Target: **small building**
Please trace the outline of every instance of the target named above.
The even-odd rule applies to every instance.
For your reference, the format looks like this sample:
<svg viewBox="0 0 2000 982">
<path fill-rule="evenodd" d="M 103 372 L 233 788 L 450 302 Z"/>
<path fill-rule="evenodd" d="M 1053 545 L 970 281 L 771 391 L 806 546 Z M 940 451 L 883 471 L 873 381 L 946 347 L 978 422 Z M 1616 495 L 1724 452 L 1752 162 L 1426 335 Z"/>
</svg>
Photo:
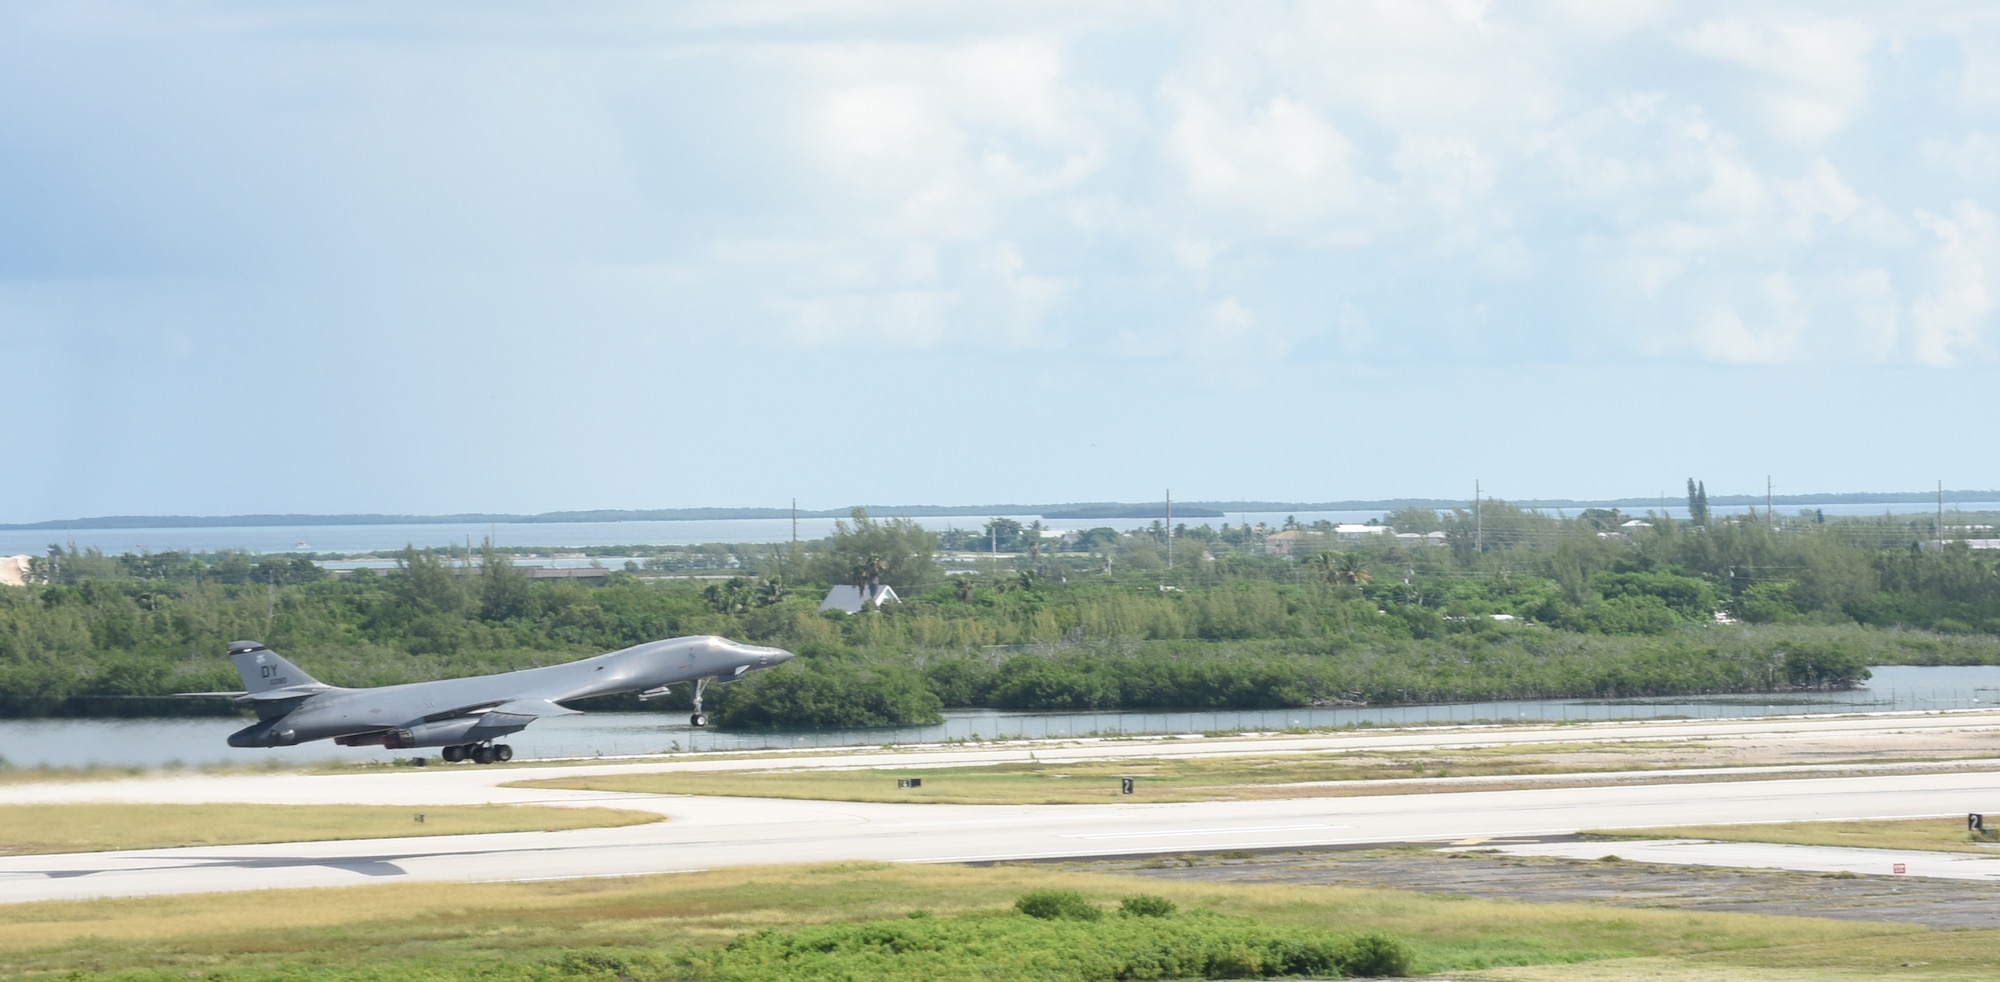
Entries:
<svg viewBox="0 0 2000 982">
<path fill-rule="evenodd" d="M 1443 546 L 1447 544 L 1447 534 L 1441 530 L 1427 533 L 1395 533 L 1394 537 L 1400 545 L 1413 546 L 1425 545 L 1432 546 Z"/>
<path fill-rule="evenodd" d="M 1375 535 L 1393 534 L 1394 530 L 1392 526 L 1377 524 L 1365 524 L 1343 523 L 1335 526 L 1334 530 L 1335 534 L 1343 538 L 1356 540 Z"/>
<path fill-rule="evenodd" d="M 1295 529 L 1290 529 L 1265 536 L 1263 543 L 1264 552 L 1268 555 L 1290 556 L 1318 545 L 1319 533 Z"/>
<path fill-rule="evenodd" d="M 884 584 L 871 585 L 865 591 L 852 585 L 834 585 L 818 609 L 822 612 L 829 610 L 840 610 L 850 614 L 860 613 L 867 604 L 879 606 L 900 600 L 891 586 Z"/>
<path fill-rule="evenodd" d="M 33 557 L 26 554 L 8 556 L 0 556 L 0 585 L 22 586 L 26 584 Z"/>
<path fill-rule="evenodd" d="M 1963 542 L 1968 549 L 1975 550 L 2000 550 L 2000 539 L 1990 538 L 1967 538 L 1943 540 L 1931 539 L 1919 541 L 1919 549 L 1926 552 L 1939 551 L 1957 542 Z"/>
<path fill-rule="evenodd" d="M 539 566 L 517 566 L 516 569 L 524 573 L 533 581 L 567 580 L 602 584 L 608 581 L 611 570 L 603 567 L 561 567 Z"/>
</svg>

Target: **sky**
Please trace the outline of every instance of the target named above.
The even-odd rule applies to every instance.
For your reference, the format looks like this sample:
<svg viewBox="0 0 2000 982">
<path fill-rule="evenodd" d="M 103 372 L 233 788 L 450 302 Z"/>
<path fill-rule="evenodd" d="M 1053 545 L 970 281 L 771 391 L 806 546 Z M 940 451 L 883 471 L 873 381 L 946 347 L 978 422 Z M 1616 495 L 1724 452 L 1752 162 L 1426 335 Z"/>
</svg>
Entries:
<svg viewBox="0 0 2000 982">
<path fill-rule="evenodd" d="M 0 430 L 0 523 L 124 514 L 540 512 L 559 509 L 1122 500 L 1326 500 L 1468 496 L 1583 499 L 1674 494 L 1693 476 L 1715 494 L 2000 488 L 2000 455 L 1990 453 L 2000 247 L 2000 6 L 1968 3 L 907 3 L 268 3 L 0 4 L 0 379 L 15 409 Z"/>
</svg>

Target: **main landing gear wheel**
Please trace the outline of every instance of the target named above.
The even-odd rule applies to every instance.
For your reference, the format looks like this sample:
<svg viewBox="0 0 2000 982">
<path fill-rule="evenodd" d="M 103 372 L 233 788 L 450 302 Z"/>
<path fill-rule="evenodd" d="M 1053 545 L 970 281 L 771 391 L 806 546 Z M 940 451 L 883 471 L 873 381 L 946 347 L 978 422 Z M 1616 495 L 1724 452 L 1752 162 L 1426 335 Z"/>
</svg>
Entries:
<svg viewBox="0 0 2000 982">
<path fill-rule="evenodd" d="M 510 745 L 498 744 L 492 748 L 495 754 L 495 757 L 498 762 L 505 763 L 511 761 L 514 755 L 513 751 Z"/>
<path fill-rule="evenodd" d="M 474 749 L 473 757 L 476 762 L 483 765 L 493 763 L 497 758 L 496 750 L 489 746 L 481 746 Z"/>
<path fill-rule="evenodd" d="M 697 712 L 690 716 L 689 721 L 692 726 L 697 727 L 705 727 L 708 722 L 708 718 L 705 713 Z"/>
<path fill-rule="evenodd" d="M 453 745 L 443 747 L 441 753 L 442 759 L 446 762 L 460 762 L 466 759 L 466 747 Z"/>
</svg>

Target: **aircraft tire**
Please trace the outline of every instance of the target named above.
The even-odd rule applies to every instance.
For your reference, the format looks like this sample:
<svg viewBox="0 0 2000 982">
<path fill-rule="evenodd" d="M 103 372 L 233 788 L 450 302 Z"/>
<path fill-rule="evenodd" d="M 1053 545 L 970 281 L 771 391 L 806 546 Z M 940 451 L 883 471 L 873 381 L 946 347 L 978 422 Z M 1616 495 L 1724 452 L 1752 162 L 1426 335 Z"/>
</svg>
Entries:
<svg viewBox="0 0 2000 982">
<path fill-rule="evenodd" d="M 482 746 L 477 748 L 473 752 L 473 756 L 476 762 L 483 765 L 494 763 L 496 756 L 494 749 L 488 746 Z"/>
<path fill-rule="evenodd" d="M 691 715 L 689 719 L 690 725 L 697 727 L 705 727 L 708 722 L 708 718 L 705 713 L 698 712 Z"/>
<path fill-rule="evenodd" d="M 466 758 L 465 751 L 465 747 L 453 745 L 443 747 L 441 751 L 441 756 L 444 761 L 453 763 L 462 761 Z"/>
<path fill-rule="evenodd" d="M 514 757 L 514 753 L 510 745 L 498 744 L 493 747 L 495 755 L 497 761 L 503 763 L 511 761 Z"/>
</svg>

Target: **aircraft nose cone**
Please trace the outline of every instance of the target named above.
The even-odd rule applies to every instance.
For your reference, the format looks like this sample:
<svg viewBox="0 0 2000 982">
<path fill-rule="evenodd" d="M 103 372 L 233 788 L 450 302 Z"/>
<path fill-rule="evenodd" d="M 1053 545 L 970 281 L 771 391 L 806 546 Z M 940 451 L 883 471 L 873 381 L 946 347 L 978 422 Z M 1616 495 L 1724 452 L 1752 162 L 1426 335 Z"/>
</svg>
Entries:
<svg viewBox="0 0 2000 982">
<path fill-rule="evenodd" d="M 756 657 L 761 664 L 768 665 L 778 665 L 791 660 L 795 657 L 792 652 L 779 648 L 774 647 L 747 645 L 741 645 L 743 652 Z"/>
</svg>

